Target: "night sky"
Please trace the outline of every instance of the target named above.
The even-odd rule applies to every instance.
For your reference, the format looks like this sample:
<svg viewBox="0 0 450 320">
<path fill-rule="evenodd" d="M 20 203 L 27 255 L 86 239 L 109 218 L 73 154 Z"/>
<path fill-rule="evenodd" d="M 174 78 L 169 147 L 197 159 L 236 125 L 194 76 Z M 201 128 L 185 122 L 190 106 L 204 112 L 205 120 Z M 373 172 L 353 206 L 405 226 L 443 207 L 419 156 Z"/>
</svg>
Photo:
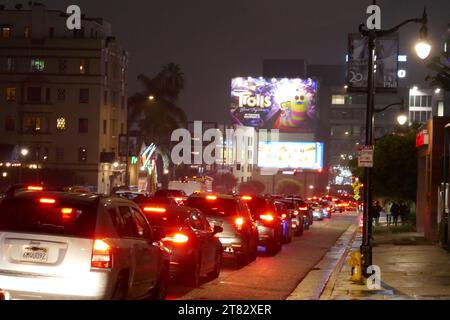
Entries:
<svg viewBox="0 0 450 320">
<path fill-rule="evenodd" d="M 40 0 L 50 8 L 64 10 L 69 4 L 78 4 L 88 17 L 101 17 L 112 23 L 114 34 L 130 55 L 129 84 L 130 95 L 140 89 L 136 79 L 139 73 L 154 75 L 162 65 L 173 61 L 180 64 L 186 79 L 186 87 L 179 104 L 188 113 L 190 120 L 228 121 L 230 79 L 235 76 L 258 76 L 262 74 L 262 60 L 266 58 L 304 58 L 310 64 L 340 64 L 345 62 L 348 32 L 356 32 L 359 24 L 366 21 L 366 9 L 373 1 L 355 0 L 329 1 L 319 0 L 308 1 L 294 0 L 154 0 L 147 1 L 120 0 Z M 421 17 L 423 7 L 427 5 L 429 22 L 429 35 L 435 48 L 441 45 L 443 34 L 450 19 L 450 0 L 386 0 L 377 2 L 382 8 L 382 28 L 387 29 L 409 18 Z M 419 24 L 410 24 L 400 30 L 400 53 L 408 54 L 408 78 L 411 84 L 422 84 L 427 71 L 423 64 L 414 54 L 413 45 L 418 36 Z M 9 7 L 22 1 L 0 1 Z"/>
</svg>

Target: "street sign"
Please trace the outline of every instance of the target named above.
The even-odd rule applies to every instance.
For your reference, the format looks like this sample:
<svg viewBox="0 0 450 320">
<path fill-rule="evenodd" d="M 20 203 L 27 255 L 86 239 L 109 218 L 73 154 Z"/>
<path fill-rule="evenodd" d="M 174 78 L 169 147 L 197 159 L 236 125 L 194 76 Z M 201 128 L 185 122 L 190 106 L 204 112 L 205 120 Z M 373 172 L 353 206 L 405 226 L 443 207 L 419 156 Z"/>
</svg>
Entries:
<svg viewBox="0 0 450 320">
<path fill-rule="evenodd" d="M 365 146 L 360 146 L 358 150 L 358 167 L 373 167 L 373 160 L 374 148 L 373 146 L 363 145 Z"/>
<path fill-rule="evenodd" d="M 356 200 L 359 200 L 361 197 L 357 194 L 355 195 L 354 196 L 353 198 Z"/>
</svg>

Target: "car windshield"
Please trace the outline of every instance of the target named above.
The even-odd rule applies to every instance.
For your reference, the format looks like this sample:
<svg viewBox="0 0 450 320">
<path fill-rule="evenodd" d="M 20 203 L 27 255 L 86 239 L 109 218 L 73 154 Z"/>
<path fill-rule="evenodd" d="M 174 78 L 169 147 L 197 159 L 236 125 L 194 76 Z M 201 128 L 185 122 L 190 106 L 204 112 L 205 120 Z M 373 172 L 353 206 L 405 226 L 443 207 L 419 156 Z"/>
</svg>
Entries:
<svg viewBox="0 0 450 320">
<path fill-rule="evenodd" d="M 72 199 L 45 197 L 47 198 L 16 198 L 4 199 L 0 204 L 0 231 L 35 233 L 67 236 L 84 237 L 91 237 L 94 235 L 97 213 L 97 207 L 96 202 L 79 201 Z"/>
<path fill-rule="evenodd" d="M 236 201 L 233 199 L 224 199 L 218 198 L 214 200 L 209 200 L 204 198 L 198 197 L 188 198 L 186 205 L 190 207 L 196 208 L 200 210 L 207 216 L 228 216 L 235 215 L 238 211 L 236 205 Z"/>
</svg>

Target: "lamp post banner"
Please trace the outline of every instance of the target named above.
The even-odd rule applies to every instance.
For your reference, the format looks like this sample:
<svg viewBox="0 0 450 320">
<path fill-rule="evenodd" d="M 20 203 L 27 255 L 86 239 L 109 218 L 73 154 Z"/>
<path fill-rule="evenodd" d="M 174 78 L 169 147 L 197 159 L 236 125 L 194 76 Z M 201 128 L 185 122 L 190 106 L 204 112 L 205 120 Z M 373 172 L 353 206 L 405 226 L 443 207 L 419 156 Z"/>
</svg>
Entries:
<svg viewBox="0 0 450 320">
<path fill-rule="evenodd" d="M 376 68 L 375 77 L 375 87 L 377 92 L 397 92 L 398 82 L 398 56 L 399 52 L 398 37 L 398 33 L 376 39 L 376 50 L 375 54 L 376 58 L 375 64 Z M 367 42 L 367 38 L 355 33 L 351 33 L 348 38 L 348 57 L 347 70 L 348 92 L 365 92 L 367 88 L 368 76 L 368 62 L 369 56 Z"/>
</svg>

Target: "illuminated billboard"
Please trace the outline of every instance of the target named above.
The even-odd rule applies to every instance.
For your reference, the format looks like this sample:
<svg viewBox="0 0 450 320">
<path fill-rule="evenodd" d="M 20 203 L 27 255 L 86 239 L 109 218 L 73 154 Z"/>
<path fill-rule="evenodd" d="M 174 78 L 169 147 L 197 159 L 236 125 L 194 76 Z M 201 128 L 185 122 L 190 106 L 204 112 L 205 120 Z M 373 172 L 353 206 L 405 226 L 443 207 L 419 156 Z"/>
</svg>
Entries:
<svg viewBox="0 0 450 320">
<path fill-rule="evenodd" d="M 324 147 L 323 143 L 317 142 L 265 142 L 261 141 L 258 146 L 258 167 L 267 168 L 275 168 L 286 169 L 284 168 L 302 169 L 319 170 L 323 169 L 323 151 Z"/>
<path fill-rule="evenodd" d="M 231 114 L 234 124 L 254 127 L 260 129 L 278 129 L 282 132 L 314 133 L 314 122 L 316 118 L 316 103 L 317 83 L 314 79 L 284 78 L 275 78 L 267 79 L 265 78 L 239 77 L 232 79 L 231 88 Z"/>
</svg>

